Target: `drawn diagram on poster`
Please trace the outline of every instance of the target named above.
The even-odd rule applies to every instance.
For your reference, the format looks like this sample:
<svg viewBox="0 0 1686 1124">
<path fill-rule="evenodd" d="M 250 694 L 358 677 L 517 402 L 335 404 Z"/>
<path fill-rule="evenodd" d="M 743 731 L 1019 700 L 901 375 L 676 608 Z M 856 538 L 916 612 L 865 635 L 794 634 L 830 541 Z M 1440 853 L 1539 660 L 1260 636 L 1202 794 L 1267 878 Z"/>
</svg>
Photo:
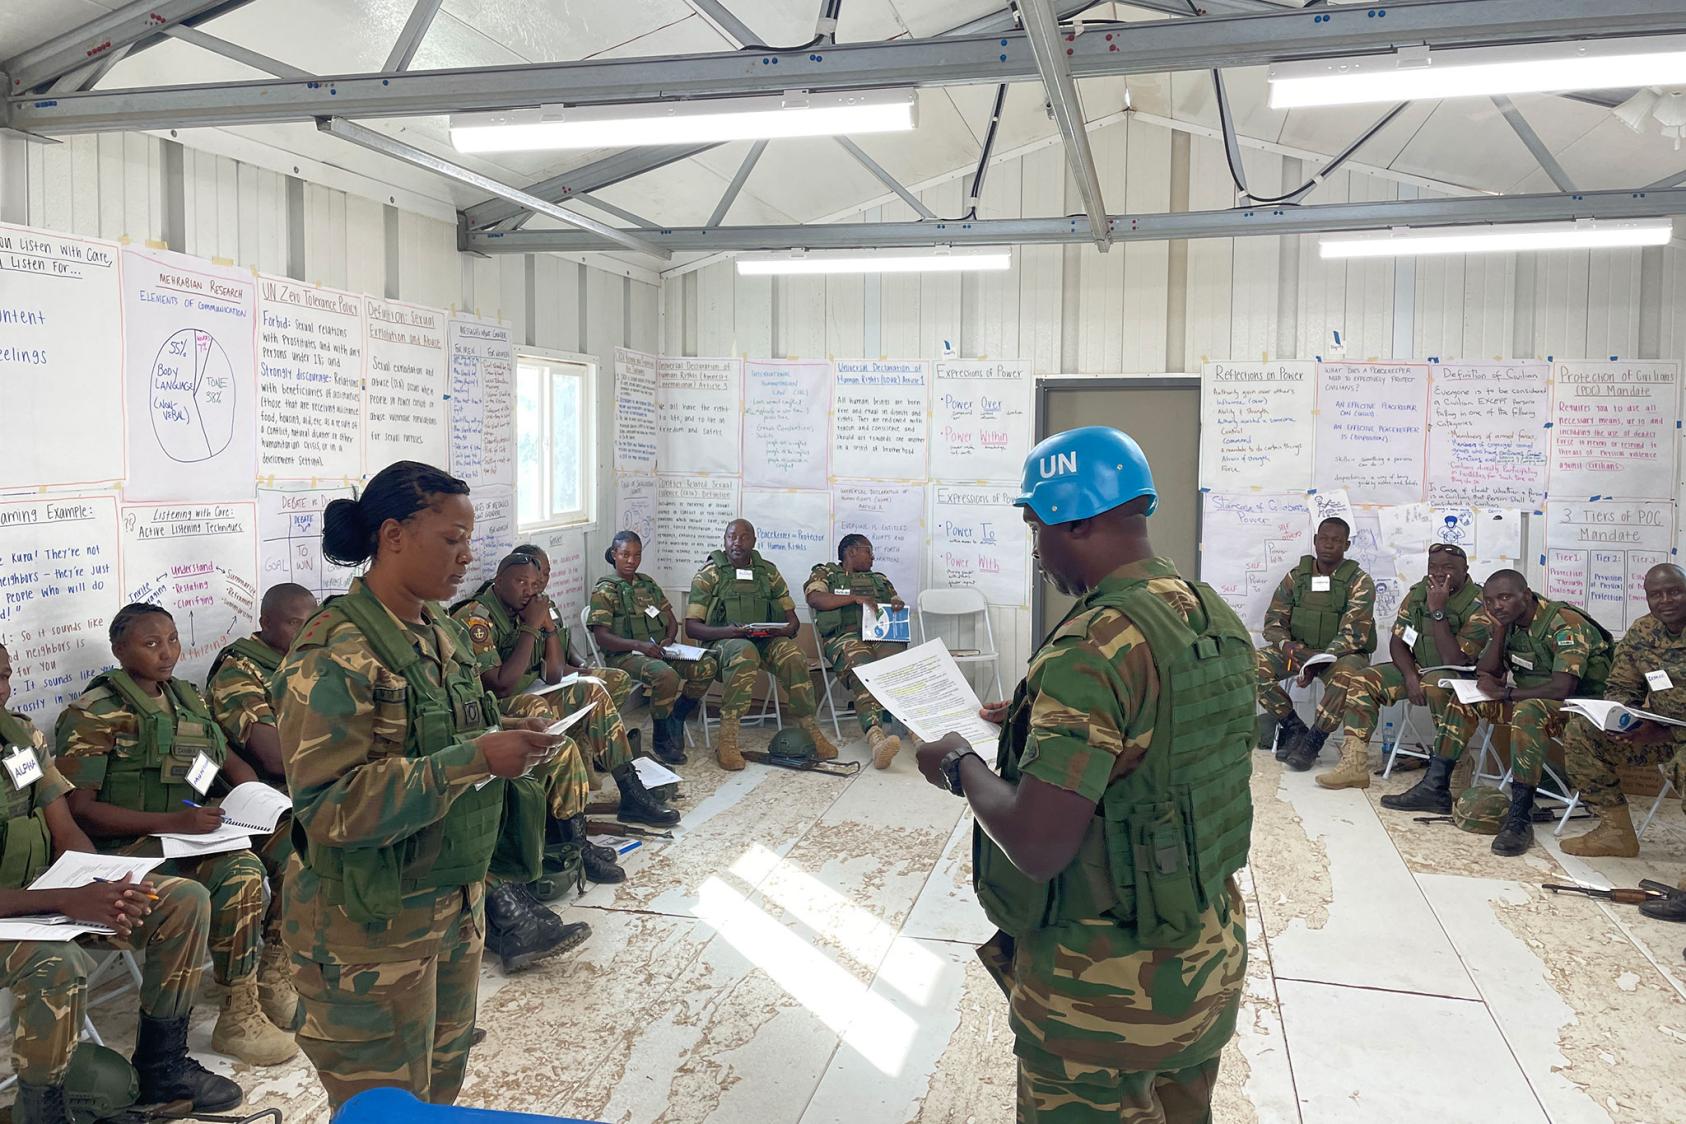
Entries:
<svg viewBox="0 0 1686 1124">
<path fill-rule="evenodd" d="M 1202 495 L 1200 575 L 1241 617 L 1245 624 L 1256 633 L 1261 629 L 1271 595 L 1285 572 L 1310 548 L 1310 498 L 1302 492 L 1229 494 L 1213 491 Z"/>
<path fill-rule="evenodd" d="M 259 603 L 256 510 L 255 500 L 213 504 L 124 504 L 120 512 L 126 601 L 158 604 L 173 614 L 180 639 L 182 653 L 175 675 L 202 684 L 216 655 L 229 643 L 256 630 Z"/>
<path fill-rule="evenodd" d="M 1648 611 L 1643 589 L 1644 574 L 1651 566 L 1670 560 L 1674 537 L 1674 505 L 1670 502 L 1585 502 L 1550 501 L 1546 506 L 1546 597 L 1582 606 L 1607 629 L 1619 634 Z"/>
<path fill-rule="evenodd" d="M 321 488 L 259 488 L 257 494 L 258 511 L 260 594 L 277 584 L 294 583 L 310 590 L 320 600 L 346 591 L 361 568 L 343 567 L 326 560 L 322 552 L 322 512 L 336 498 L 354 498 L 355 492 L 350 487 Z"/>
</svg>

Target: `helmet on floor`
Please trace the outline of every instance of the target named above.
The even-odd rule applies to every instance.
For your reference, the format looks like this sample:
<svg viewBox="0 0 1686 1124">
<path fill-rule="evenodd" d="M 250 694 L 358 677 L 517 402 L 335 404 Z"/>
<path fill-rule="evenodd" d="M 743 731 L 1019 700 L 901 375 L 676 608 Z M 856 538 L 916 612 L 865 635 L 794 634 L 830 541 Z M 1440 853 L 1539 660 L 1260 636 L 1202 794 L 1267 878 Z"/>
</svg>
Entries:
<svg viewBox="0 0 1686 1124">
<path fill-rule="evenodd" d="M 1508 814 L 1511 804 L 1510 798 L 1500 789 L 1487 786 L 1475 786 L 1465 790 L 1455 801 L 1451 814 L 1454 825 L 1462 830 L 1476 834 L 1492 836 L 1498 834 Z"/>
<path fill-rule="evenodd" d="M 1151 515 L 1157 508 L 1157 495 L 1148 461 L 1136 441 L 1118 429 L 1102 426 L 1086 426 L 1058 433 L 1043 440 L 1030 453 L 1024 463 L 1020 493 L 1014 501 L 1014 506 L 1028 506 L 1045 526 L 1094 517 L 1144 496 L 1151 498 L 1146 514 Z"/>
<path fill-rule="evenodd" d="M 79 1042 L 75 1048 L 64 1081 L 65 1103 L 75 1124 L 91 1124 L 117 1116 L 136 1103 L 139 1094 L 138 1075 L 128 1060 L 114 1050 L 89 1042 Z"/>
<path fill-rule="evenodd" d="M 768 756 L 778 763 L 792 763 L 817 762 L 816 748 L 811 738 L 802 730 L 796 727 L 788 727 L 775 734 L 768 745 Z"/>
</svg>

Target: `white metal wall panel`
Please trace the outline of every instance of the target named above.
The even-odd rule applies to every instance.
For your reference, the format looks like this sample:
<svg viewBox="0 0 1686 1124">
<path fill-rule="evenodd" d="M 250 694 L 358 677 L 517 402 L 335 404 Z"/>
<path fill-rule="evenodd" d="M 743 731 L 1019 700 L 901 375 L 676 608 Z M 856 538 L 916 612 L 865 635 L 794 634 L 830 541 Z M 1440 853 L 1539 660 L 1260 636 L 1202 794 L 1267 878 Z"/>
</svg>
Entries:
<svg viewBox="0 0 1686 1124">
<path fill-rule="evenodd" d="M 733 310 L 733 320 L 737 352 L 752 358 L 766 358 L 772 355 L 773 337 L 773 278 L 765 276 L 736 278 L 736 264 L 729 262 L 724 266 L 733 276 L 735 283 Z"/>
<path fill-rule="evenodd" d="M 627 347 L 650 352 L 658 351 L 660 347 L 660 290 L 658 286 L 636 281 L 630 282 L 631 304 L 630 328 L 631 334 Z"/>
<path fill-rule="evenodd" d="M 920 356 L 941 357 L 946 344 L 950 346 L 958 344 L 961 319 L 961 287 L 959 274 L 955 273 L 920 274 Z M 921 201 L 939 217 L 953 217 L 963 213 L 963 189 L 959 181 L 951 181 L 920 193 Z"/>
<path fill-rule="evenodd" d="M 865 347 L 864 318 L 864 278 L 860 275 L 834 275 L 826 278 L 826 356 L 831 357 L 857 357 L 863 355 Z"/>
<path fill-rule="evenodd" d="M 1283 249 L 1281 236 L 1234 238 L 1231 292 L 1230 358 L 1239 361 L 1259 360 L 1276 353 L 1278 306 L 1277 290 Z M 1281 157 L 1273 153 L 1249 153 L 1247 171 L 1249 187 L 1263 195 L 1277 194 L 1282 188 Z"/>
<path fill-rule="evenodd" d="M 880 326 L 879 347 L 882 354 L 890 358 L 921 358 L 927 354 L 922 349 L 920 329 L 921 319 L 921 282 L 918 274 L 881 274 L 879 285 Z M 879 207 L 881 222 L 901 222 L 915 220 L 917 216 L 910 206 L 898 199 Z"/>
<path fill-rule="evenodd" d="M 1091 243 L 1078 247 L 1079 292 L 1066 294 L 1068 300 L 1077 301 L 1077 338 L 1075 352 L 1078 374 L 1112 373 L 1122 370 L 1125 327 L 1125 265 L 1131 246 L 1116 244 L 1103 253 Z M 1102 193 L 1110 212 L 1130 209 L 1124 204 L 1127 182 L 1127 168 L 1132 156 L 1127 123 L 1121 122 L 1090 133 L 1090 140 Z M 1081 198 L 1072 186 L 1067 193 L 1067 204 L 1073 214 L 1081 210 Z"/>
<path fill-rule="evenodd" d="M 1630 359 L 1637 355 L 1639 314 L 1641 250 L 1636 248 L 1591 251 L 1588 258 L 1587 324 L 1586 349 L 1588 358 L 1615 355 Z"/>
<path fill-rule="evenodd" d="M 1117 312 L 1122 328 L 1120 361 L 1115 370 L 1127 373 L 1164 371 L 1166 360 L 1166 322 L 1168 303 L 1169 242 L 1130 242 L 1121 248 L 1124 265 L 1123 307 Z M 1171 131 L 1132 119 L 1128 121 L 1128 154 L 1124 203 L 1128 213 L 1148 214 L 1168 212 L 1171 205 Z"/>
<path fill-rule="evenodd" d="M 1394 349 L 1393 332 L 1395 263 L 1388 259 L 1367 260 L 1358 259 L 1347 262 L 1346 307 L 1342 329 L 1346 356 L 1350 358 L 1390 358 Z M 1396 199 L 1395 184 L 1368 176 L 1348 175 L 1349 200 L 1354 202 Z M 1310 354 L 1327 354 L 1327 344 Z M 1315 235 L 1298 236 L 1315 242 Z"/>
<path fill-rule="evenodd" d="M 1235 239 L 1192 239 L 1188 244 L 1188 288 L 1184 352 L 1189 370 L 1198 370 L 1201 362 L 1233 359 L 1233 281 L 1235 262 Z M 1190 146 L 1190 209 L 1195 211 L 1221 209 L 1233 205 L 1234 194 L 1220 141 L 1192 136 Z"/>
<path fill-rule="evenodd" d="M 735 279 L 735 264 L 728 259 L 705 267 L 696 273 L 698 318 L 696 335 L 698 355 L 711 356 L 737 355 L 741 349 L 736 340 L 734 285 Z"/>
<path fill-rule="evenodd" d="M 1021 343 L 1020 293 L 1025 274 L 1025 257 L 1022 249 L 1015 249 L 1011 270 L 963 276 L 963 334 L 962 353 L 991 357 L 1023 358 Z M 991 169 L 985 181 L 984 199 L 979 208 L 980 218 L 1023 218 L 1021 161 L 1014 161 L 1007 165 Z"/>
<path fill-rule="evenodd" d="M 779 304 L 778 341 L 786 358 L 822 359 L 826 355 L 825 336 L 826 276 L 782 276 L 775 281 L 779 288 Z"/>
</svg>

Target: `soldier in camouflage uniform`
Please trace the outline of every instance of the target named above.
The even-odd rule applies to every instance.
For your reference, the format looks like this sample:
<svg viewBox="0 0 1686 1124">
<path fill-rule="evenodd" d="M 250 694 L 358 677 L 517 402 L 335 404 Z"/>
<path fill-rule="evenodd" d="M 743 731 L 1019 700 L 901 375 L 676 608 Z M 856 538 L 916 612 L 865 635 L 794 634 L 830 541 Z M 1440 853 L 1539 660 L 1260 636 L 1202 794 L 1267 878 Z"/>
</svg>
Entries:
<svg viewBox="0 0 1686 1124">
<path fill-rule="evenodd" d="M 187 879 L 159 876 L 137 883 L 92 883 L 72 890 L 36 891 L 24 889 L 50 866 L 54 853 L 94 850 L 71 814 L 65 798 L 72 788 L 55 766 L 45 738 L 26 716 L 9 712 L 12 671 L 9 653 L 0 645 L 0 750 L 8 759 L 21 751 L 34 759 L 23 781 L 0 780 L 0 918 L 58 913 L 115 930 L 107 945 L 144 953 L 135 1063 L 143 1105 L 188 1099 L 197 1112 L 222 1112 L 237 1106 L 244 1097 L 238 1085 L 210 1073 L 186 1054 L 186 1032 L 210 925 L 210 901 L 205 888 Z M 12 1117 L 19 1124 L 68 1124 L 65 1087 L 86 1010 L 86 980 L 94 965 L 77 942 L 0 942 L 0 986 L 11 991 L 14 998 L 12 1064 L 20 1086 Z"/>
<path fill-rule="evenodd" d="M 59 716 L 55 731 L 59 769 L 75 789 L 68 797 L 72 814 L 103 851 L 155 856 L 163 853 L 158 832 L 203 834 L 221 827 L 222 810 L 200 801 L 219 775 L 232 785 L 257 780 L 249 764 L 228 752 L 225 738 L 193 685 L 172 675 L 180 654 L 179 636 L 170 614 L 156 605 L 131 604 L 118 612 L 109 627 L 112 650 L 121 666 L 92 680 L 88 690 Z M 253 1065 L 277 1065 L 298 1053 L 297 1044 L 265 1015 L 258 995 L 259 941 L 263 925 L 265 868 L 253 850 L 241 849 L 167 861 L 156 871 L 192 879 L 210 891 L 211 927 L 209 946 L 216 980 L 228 989 L 212 1038 L 212 1048 Z"/>
<path fill-rule="evenodd" d="M 742 770 L 746 764 L 738 745 L 741 719 L 750 706 L 758 673 L 765 668 L 785 693 L 788 710 L 815 745 L 818 758 L 833 759 L 838 751 L 815 723 L 816 704 L 808 660 L 794 640 L 800 628 L 788 587 L 779 570 L 755 551 L 755 528 L 745 519 L 729 522 L 724 535 L 724 550 L 714 552 L 693 579 L 688 599 L 685 630 L 694 641 L 708 646 L 719 661 L 722 685 L 721 726 L 715 748 L 718 763 L 726 770 Z M 774 626 L 760 631 L 749 627 L 756 624 Z"/>
<path fill-rule="evenodd" d="M 529 811 L 508 781 L 544 763 L 558 744 L 531 720 L 499 720 L 495 699 L 483 691 L 467 635 L 438 602 L 456 595 L 470 562 L 474 515 L 466 484 L 431 466 L 398 461 L 373 477 L 358 500 L 337 499 L 324 510 L 323 555 L 338 565 L 372 563 L 347 594 L 332 600 L 301 631 L 278 676 L 286 685 L 276 710 L 287 779 L 293 796 L 295 853 L 283 890 L 283 937 L 290 952 L 301 1012 L 298 1036 L 336 1110 L 355 1093 L 371 1087 L 395 1086 L 433 1103 L 453 1103 L 461 1087 L 474 1028 L 485 916 L 485 884 L 504 818 Z M 536 855 L 518 855 L 537 873 Z"/>
<path fill-rule="evenodd" d="M 654 579 L 638 571 L 642 556 L 642 541 L 634 531 L 621 530 L 604 554 L 615 573 L 598 581 L 591 595 L 587 624 L 610 666 L 645 684 L 649 692 L 655 756 L 669 764 L 685 764 L 684 725 L 708 691 L 720 668 L 712 652 L 695 661 L 670 657 L 663 650 L 677 640 L 678 620 L 668 599 Z"/>
<path fill-rule="evenodd" d="M 1374 581 L 1344 554 L 1350 545 L 1350 527 L 1340 518 L 1322 520 L 1314 537 L 1314 554 L 1303 557 L 1282 579 L 1266 612 L 1262 633 L 1266 644 L 1256 652 L 1258 699 L 1263 712 L 1258 719 L 1258 749 L 1269 750 L 1274 739 L 1276 757 L 1303 771 L 1315 762 L 1328 736 L 1337 728 L 1346 705 L 1343 684 L 1368 667 L 1376 646 Z M 1314 727 L 1305 727 L 1280 683 L 1292 675 L 1302 688 L 1316 677 L 1324 677 L 1324 696 Z M 1307 661 L 1318 655 L 1334 656 L 1334 662 L 1307 667 Z"/>
<path fill-rule="evenodd" d="M 886 769 L 901 749 L 900 737 L 885 730 L 893 719 L 853 673 L 855 667 L 905 651 L 905 643 L 864 640 L 861 635 L 863 609 L 875 613 L 881 603 L 898 612 L 906 607 L 887 576 L 872 569 L 874 558 L 872 543 L 862 534 L 848 534 L 838 544 L 839 563 L 815 565 L 804 587 L 805 598 L 814 615 L 814 626 L 826 662 L 838 675 L 841 686 L 852 692 L 858 722 L 866 733 L 876 769 Z"/>
<path fill-rule="evenodd" d="M 1562 701 L 1575 695 L 1598 697 L 1610 672 L 1613 645 L 1610 635 L 1582 609 L 1537 597 L 1517 570 L 1499 570 L 1489 577 L 1483 589 L 1484 606 L 1496 627 L 1477 664 L 1477 684 L 1496 701 L 1465 706 L 1450 691 L 1437 689 L 1429 694 L 1437 729 L 1435 754 L 1422 781 L 1406 792 L 1381 798 L 1384 807 L 1449 815 L 1451 807 L 1450 774 L 1482 719 L 1496 725 L 1509 723 L 1512 760 L 1511 813 L 1491 845 L 1495 855 L 1522 855 L 1533 843 L 1533 802 L 1550 740 L 1563 729 Z M 1514 679 L 1514 686 L 1505 685 L 1507 673 Z"/>
<path fill-rule="evenodd" d="M 1023 1124 L 1083 1124 L 1104 1120 L 1178 1124 L 1208 1121 L 1221 1053 L 1235 1026 L 1246 966 L 1245 916 L 1234 874 L 1246 862 L 1251 818 L 1249 783 L 1256 688 L 1249 633 L 1209 586 L 1181 579 L 1170 561 L 1154 555 L 1145 524 L 1158 502 L 1148 467 L 1136 442 L 1114 429 L 1086 427 L 1052 436 L 1030 453 L 1020 498 L 1046 577 L 1077 602 L 1033 658 L 1011 704 L 993 703 L 982 717 L 1004 723 L 998 746 L 999 776 L 957 732 L 920 747 L 917 764 L 930 782 L 966 797 L 975 816 L 974 883 L 985 912 L 1000 930 L 979 954 L 1006 994 L 1018 1061 L 1018 1120 Z"/>
<path fill-rule="evenodd" d="M 588 665 L 576 659 L 578 653 L 571 646 L 571 625 L 554 601 L 543 591 L 548 590 L 552 571 L 549 555 L 540 547 L 530 543 L 517 546 L 513 552 L 533 556 L 539 568 L 541 596 L 559 636 L 562 655 L 569 666 L 579 666 L 586 674 L 602 680 L 611 697 L 614 707 L 624 713 L 635 681 L 631 675 L 611 666 L 600 667 Z"/>
</svg>

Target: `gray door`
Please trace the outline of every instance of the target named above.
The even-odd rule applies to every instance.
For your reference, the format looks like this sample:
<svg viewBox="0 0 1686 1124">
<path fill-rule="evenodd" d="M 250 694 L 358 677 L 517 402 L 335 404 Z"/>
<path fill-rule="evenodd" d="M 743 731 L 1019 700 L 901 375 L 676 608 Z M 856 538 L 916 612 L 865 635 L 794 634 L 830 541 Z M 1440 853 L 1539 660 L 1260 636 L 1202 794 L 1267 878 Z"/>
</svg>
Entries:
<svg viewBox="0 0 1686 1124">
<path fill-rule="evenodd" d="M 1156 552 L 1173 560 L 1183 574 L 1197 574 L 1200 506 L 1198 483 L 1200 421 L 1199 378 L 1192 376 L 1171 376 L 1156 378 L 1118 379 L 1048 379 L 1038 383 L 1037 438 L 1084 425 L 1109 425 L 1130 434 L 1141 445 L 1151 465 L 1161 503 L 1148 524 Z M 1033 641 L 1038 642 L 1069 608 L 1071 601 L 1041 579 L 1038 568 L 1033 596 Z"/>
</svg>

